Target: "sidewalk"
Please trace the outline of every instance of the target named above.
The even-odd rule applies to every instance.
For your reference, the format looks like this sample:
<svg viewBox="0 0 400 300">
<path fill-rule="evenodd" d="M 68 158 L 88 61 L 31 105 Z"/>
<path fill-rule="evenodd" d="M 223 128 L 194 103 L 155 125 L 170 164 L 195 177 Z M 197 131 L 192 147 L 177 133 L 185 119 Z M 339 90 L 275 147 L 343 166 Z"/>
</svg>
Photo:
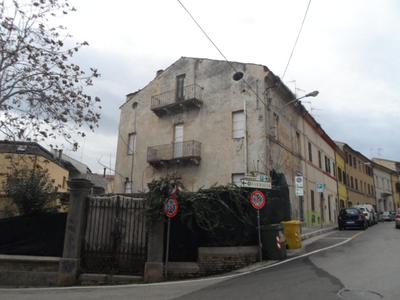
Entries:
<svg viewBox="0 0 400 300">
<path fill-rule="evenodd" d="M 309 238 L 325 233 L 335 230 L 337 230 L 337 224 L 329 224 L 331 225 L 316 226 L 311 226 L 313 227 L 307 226 L 301 226 L 301 237 L 302 241 L 303 241 Z"/>
<path fill-rule="evenodd" d="M 338 229 L 337 224 L 333 224 L 329 225 L 324 225 L 321 229 L 321 226 L 307 226 L 301 225 L 301 237 L 302 247 L 297 249 L 286 249 L 287 258 L 289 258 L 300 255 L 305 253 L 305 246 L 310 243 L 314 240 L 320 235 L 322 235 Z M 240 273 L 247 272 L 259 269 L 276 263 L 281 260 L 264 260 L 253 264 L 241 269 L 231 272 L 234 273 Z"/>
</svg>

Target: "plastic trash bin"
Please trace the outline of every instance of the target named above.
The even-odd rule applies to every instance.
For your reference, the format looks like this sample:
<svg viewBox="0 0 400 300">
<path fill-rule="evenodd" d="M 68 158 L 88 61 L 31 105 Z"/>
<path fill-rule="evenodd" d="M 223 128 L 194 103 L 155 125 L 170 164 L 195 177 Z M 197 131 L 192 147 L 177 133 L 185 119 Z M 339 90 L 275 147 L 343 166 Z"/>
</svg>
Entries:
<svg viewBox="0 0 400 300">
<path fill-rule="evenodd" d="M 301 222 L 296 220 L 293 220 L 289 221 L 284 221 L 280 223 L 284 226 L 284 233 L 286 240 L 286 244 L 288 245 L 289 249 L 295 249 L 300 248 L 302 247 L 301 238 L 301 225 L 300 227 Z"/>
<path fill-rule="evenodd" d="M 261 235 L 262 251 L 263 259 L 278 260 L 283 259 L 287 257 L 286 246 L 286 242 L 284 232 L 284 226 L 280 224 L 271 224 L 261 228 Z"/>
</svg>

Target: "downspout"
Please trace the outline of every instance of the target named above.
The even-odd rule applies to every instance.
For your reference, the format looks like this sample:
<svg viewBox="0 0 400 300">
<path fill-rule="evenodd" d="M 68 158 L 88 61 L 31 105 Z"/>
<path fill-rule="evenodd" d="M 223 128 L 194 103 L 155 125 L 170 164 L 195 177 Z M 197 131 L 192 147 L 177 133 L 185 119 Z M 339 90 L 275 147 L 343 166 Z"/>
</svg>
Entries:
<svg viewBox="0 0 400 300">
<path fill-rule="evenodd" d="M 244 157 L 245 171 L 245 175 L 249 174 L 248 173 L 248 153 L 247 136 L 247 110 L 246 101 L 245 99 L 243 103 L 244 107 L 244 119 L 245 117 L 244 124 Z"/>
<path fill-rule="evenodd" d="M 307 160 L 308 155 L 307 150 L 307 136 L 305 132 L 305 117 L 303 113 L 303 122 L 302 120 L 303 125 L 304 145 L 304 155 L 305 159 L 304 163 L 305 167 L 304 174 L 304 185 L 303 190 L 304 188 L 303 197 L 303 201 L 302 205 L 305 206 L 303 212 L 303 214 L 305 214 L 305 218 L 307 225 L 309 225 L 308 222 L 307 214 L 308 204 L 308 175 L 307 171 L 308 167 Z M 304 215 L 303 216 L 304 219 Z"/>
<path fill-rule="evenodd" d="M 337 151 L 338 147 L 336 147 L 335 151 L 334 149 L 335 159 L 335 163 L 336 171 L 335 169 L 336 175 L 336 189 L 337 187 L 336 201 L 335 205 L 336 211 L 334 217 L 334 222 L 337 223 L 337 217 L 339 213 L 340 209 L 340 193 L 338 175 L 338 164 L 337 155 L 338 157 Z"/>
</svg>

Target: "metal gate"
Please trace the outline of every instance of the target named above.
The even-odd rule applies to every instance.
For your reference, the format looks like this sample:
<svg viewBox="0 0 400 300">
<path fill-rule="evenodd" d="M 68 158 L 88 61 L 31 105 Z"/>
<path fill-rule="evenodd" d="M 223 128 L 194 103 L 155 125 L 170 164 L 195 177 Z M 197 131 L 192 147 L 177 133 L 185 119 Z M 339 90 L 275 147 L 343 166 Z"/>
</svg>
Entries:
<svg viewBox="0 0 400 300">
<path fill-rule="evenodd" d="M 145 220 L 141 213 L 144 208 L 145 201 L 140 198 L 133 198 L 119 195 L 110 197 L 99 197 L 89 196 L 87 200 L 86 211 L 86 224 L 82 247 L 82 268 L 84 272 L 89 273 L 115 274 L 136 275 L 143 275 L 144 271 L 144 266 L 147 259 L 147 243 L 148 239 Z"/>
</svg>

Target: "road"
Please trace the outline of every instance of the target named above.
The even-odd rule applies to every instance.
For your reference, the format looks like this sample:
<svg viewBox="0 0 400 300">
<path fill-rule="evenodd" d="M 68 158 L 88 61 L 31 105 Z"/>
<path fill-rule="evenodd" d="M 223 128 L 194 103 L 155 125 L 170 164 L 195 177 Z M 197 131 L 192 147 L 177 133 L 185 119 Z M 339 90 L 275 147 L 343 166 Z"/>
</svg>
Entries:
<svg viewBox="0 0 400 300">
<path fill-rule="evenodd" d="M 400 299 L 400 274 L 398 264 L 397 252 L 400 247 L 400 230 L 395 230 L 393 221 L 376 225 L 365 231 L 354 230 L 336 231 L 304 242 L 304 253 L 299 255 L 266 267 L 238 274 L 238 273 L 207 279 L 155 284 L 143 284 L 119 286 L 85 287 L 41 289 L 0 289 L 0 300 L 10 300 L 55 300 L 79 299 L 90 300 L 148 299 L 163 300 L 178 299 L 183 300 L 208 299 L 253 300 L 262 299 L 331 300 L 346 299 L 350 300 L 367 299 Z"/>
</svg>

